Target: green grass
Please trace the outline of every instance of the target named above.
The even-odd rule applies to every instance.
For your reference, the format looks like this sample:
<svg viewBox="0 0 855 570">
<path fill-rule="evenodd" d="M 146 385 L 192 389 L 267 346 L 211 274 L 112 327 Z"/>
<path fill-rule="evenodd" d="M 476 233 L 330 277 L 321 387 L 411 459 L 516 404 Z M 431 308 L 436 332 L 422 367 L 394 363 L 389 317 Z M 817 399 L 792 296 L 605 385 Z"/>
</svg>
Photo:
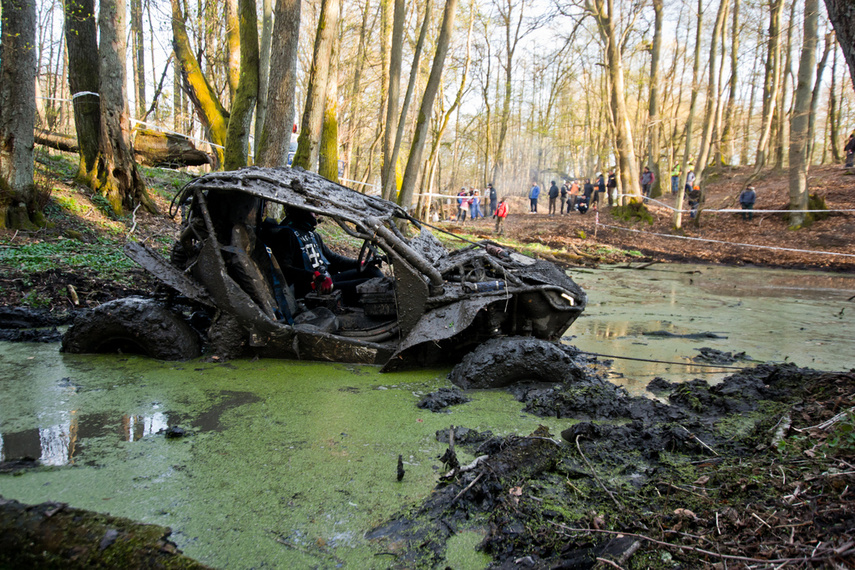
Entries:
<svg viewBox="0 0 855 570">
<path fill-rule="evenodd" d="M 130 270 L 137 267 L 135 263 L 125 256 L 119 243 L 106 240 L 91 244 L 71 239 L 64 239 L 54 242 L 42 242 L 21 246 L 14 245 L 5 241 L 0 243 L 0 265 L 19 268 L 25 273 L 45 271 L 59 267 L 86 270 L 94 269 L 104 276 L 119 280 Z"/>
</svg>

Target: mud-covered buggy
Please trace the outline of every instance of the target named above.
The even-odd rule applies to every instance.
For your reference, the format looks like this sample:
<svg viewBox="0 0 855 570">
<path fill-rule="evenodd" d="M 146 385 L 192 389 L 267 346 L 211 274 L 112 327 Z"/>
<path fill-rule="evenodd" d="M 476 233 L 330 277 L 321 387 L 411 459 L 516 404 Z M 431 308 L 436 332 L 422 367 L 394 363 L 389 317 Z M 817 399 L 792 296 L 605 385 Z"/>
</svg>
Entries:
<svg viewBox="0 0 855 570">
<path fill-rule="evenodd" d="M 485 340 L 497 337 L 520 336 L 557 340 L 586 307 L 586 294 L 557 265 L 520 254 L 486 241 L 451 252 L 425 227 L 392 202 L 359 193 L 301 169 L 252 167 L 234 171 L 208 174 L 191 182 L 175 197 L 172 214 L 182 209 L 182 229 L 168 261 L 146 245 L 129 241 L 124 251 L 166 286 L 150 298 L 134 297 L 112 301 L 80 314 L 63 338 L 63 352 L 136 352 L 167 360 L 189 359 L 204 353 L 229 358 L 250 354 L 265 357 L 379 364 L 387 371 L 402 367 L 454 363 Z M 263 238 L 263 218 L 272 204 L 309 211 L 337 223 L 346 234 L 363 242 L 358 266 L 367 266 L 371 257 L 383 255 L 389 261 L 382 275 L 359 285 L 356 302 L 342 303 L 341 296 L 310 294 L 298 299 Z M 410 224 L 415 237 L 407 237 L 398 225 Z"/>
</svg>

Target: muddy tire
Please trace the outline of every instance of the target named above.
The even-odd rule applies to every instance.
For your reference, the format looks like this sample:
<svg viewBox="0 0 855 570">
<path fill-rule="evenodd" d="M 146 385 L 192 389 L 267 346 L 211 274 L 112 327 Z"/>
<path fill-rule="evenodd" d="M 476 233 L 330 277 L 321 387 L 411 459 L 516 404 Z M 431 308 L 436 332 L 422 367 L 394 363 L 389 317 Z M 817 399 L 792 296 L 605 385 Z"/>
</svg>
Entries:
<svg viewBox="0 0 855 570">
<path fill-rule="evenodd" d="M 529 337 L 510 337 L 489 340 L 464 357 L 462 361 L 452 369 L 449 375 L 451 382 L 464 389 L 476 389 L 505 387 L 518 382 L 563 382 L 584 378 L 584 373 L 574 359 L 574 349 L 556 343 Z"/>
<path fill-rule="evenodd" d="M 79 315 L 63 337 L 61 351 L 69 353 L 136 353 L 162 360 L 186 360 L 201 355 L 199 335 L 179 316 L 156 301 L 139 297 L 130 297 L 112 301 Z"/>
</svg>

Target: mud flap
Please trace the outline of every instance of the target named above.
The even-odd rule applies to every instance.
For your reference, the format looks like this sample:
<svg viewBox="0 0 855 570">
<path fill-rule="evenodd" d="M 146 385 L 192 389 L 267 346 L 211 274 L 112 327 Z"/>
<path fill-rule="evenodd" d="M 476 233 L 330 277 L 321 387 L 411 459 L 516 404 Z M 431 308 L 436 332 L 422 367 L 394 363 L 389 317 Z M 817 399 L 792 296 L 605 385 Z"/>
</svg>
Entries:
<svg viewBox="0 0 855 570">
<path fill-rule="evenodd" d="M 482 297 L 480 298 L 462 300 L 431 311 L 424 315 L 406 337 L 390 360 L 384 365 L 381 371 L 386 372 L 398 369 L 407 359 L 407 351 L 425 343 L 431 343 L 447 339 L 467 329 L 481 309 L 498 300 L 505 301 L 494 297 Z"/>
</svg>

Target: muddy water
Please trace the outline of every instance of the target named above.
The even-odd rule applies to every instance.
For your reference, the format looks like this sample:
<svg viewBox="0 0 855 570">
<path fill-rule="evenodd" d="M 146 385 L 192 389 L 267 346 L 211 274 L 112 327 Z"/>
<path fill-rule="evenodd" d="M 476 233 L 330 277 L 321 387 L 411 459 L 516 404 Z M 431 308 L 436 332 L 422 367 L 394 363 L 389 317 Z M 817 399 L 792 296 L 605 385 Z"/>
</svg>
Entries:
<svg viewBox="0 0 855 570">
<path fill-rule="evenodd" d="M 568 332 L 564 341 L 585 351 L 640 359 L 664 361 L 668 363 L 614 359 L 610 379 L 625 386 L 633 394 L 642 394 L 648 382 L 659 375 L 673 382 L 701 377 L 713 383 L 733 371 L 698 365 L 699 348 L 705 347 L 732 353 L 744 352 L 747 358 L 728 365 L 733 366 L 751 365 L 752 361 L 789 362 L 818 369 L 847 370 L 855 366 L 855 275 L 713 266 L 655 265 L 643 270 L 608 268 L 590 272 L 573 271 L 573 277 L 589 294 L 589 307 Z M 699 335 L 710 333 L 720 338 L 683 338 L 663 335 Z"/>
<path fill-rule="evenodd" d="M 393 561 L 386 546 L 365 541 L 364 532 L 429 494 L 442 470 L 437 458 L 446 447 L 436 442 L 435 432 L 452 424 L 497 433 L 531 433 L 542 423 L 558 434 L 574 420 L 522 415 L 519 404 L 503 391 L 476 391 L 470 404 L 454 407 L 449 414 L 434 414 L 414 407 L 422 395 L 449 384 L 444 369 L 380 375 L 376 368 L 266 360 L 223 363 L 165 363 L 137 357 L 61 355 L 56 345 L 0 343 L 0 460 L 34 457 L 46 466 L 17 476 L 0 474 L 0 495 L 30 503 L 52 501 L 171 527 L 175 542 L 189 555 L 217 568 L 288 567 L 388 568 Z M 653 376 L 675 379 L 719 376 L 697 366 L 684 367 L 702 346 L 728 351 L 739 350 L 758 360 L 789 360 L 815 368 L 844 369 L 855 367 L 855 333 L 851 324 L 855 278 L 847 276 L 674 266 L 637 271 L 610 269 L 573 275 L 590 292 L 589 310 L 574 326 L 567 341 L 587 351 L 677 362 L 668 364 L 615 360 L 613 376 L 638 393 Z M 473 549 L 482 537 L 476 532 L 463 532 L 449 544 L 445 564 L 456 569 L 483 568 L 488 561 Z M 645 332 L 664 330 L 675 334 L 715 333 L 727 339 L 688 339 L 645 336 Z M 160 431 L 175 424 L 191 432 L 186 438 L 168 439 Z M 401 483 L 396 480 L 397 457 L 402 454 L 406 473 Z"/>
</svg>

